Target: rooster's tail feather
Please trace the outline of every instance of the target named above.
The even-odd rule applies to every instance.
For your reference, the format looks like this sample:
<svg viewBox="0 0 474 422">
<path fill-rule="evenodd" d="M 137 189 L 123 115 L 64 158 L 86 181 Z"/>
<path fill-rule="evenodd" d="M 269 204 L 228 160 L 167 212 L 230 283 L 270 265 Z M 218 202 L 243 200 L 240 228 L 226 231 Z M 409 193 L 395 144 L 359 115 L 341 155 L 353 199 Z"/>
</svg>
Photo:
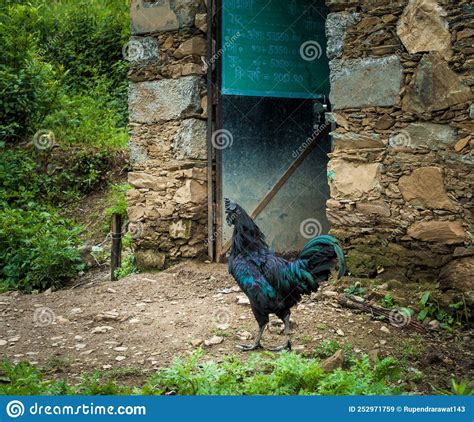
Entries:
<svg viewBox="0 0 474 422">
<path fill-rule="evenodd" d="M 334 253 L 336 254 L 338 265 L 338 278 L 344 275 L 346 271 L 346 260 L 343 251 L 336 238 L 330 235 L 321 235 L 310 240 L 304 247 L 299 256 L 300 259 L 308 261 L 308 268 L 313 275 L 329 272 L 334 266 Z"/>
</svg>

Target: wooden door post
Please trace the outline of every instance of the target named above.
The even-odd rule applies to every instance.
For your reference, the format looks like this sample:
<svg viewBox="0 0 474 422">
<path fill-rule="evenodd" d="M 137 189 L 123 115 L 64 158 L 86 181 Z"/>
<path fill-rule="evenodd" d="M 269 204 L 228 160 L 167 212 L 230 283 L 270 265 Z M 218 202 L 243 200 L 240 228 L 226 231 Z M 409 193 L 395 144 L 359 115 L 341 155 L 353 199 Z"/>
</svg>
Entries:
<svg viewBox="0 0 474 422">
<path fill-rule="evenodd" d="M 122 237 L 122 219 L 120 214 L 115 213 L 112 215 L 111 228 L 111 235 L 112 239 L 111 252 L 111 280 L 115 282 L 116 278 L 115 273 L 116 269 L 120 268 L 121 264 Z"/>
</svg>

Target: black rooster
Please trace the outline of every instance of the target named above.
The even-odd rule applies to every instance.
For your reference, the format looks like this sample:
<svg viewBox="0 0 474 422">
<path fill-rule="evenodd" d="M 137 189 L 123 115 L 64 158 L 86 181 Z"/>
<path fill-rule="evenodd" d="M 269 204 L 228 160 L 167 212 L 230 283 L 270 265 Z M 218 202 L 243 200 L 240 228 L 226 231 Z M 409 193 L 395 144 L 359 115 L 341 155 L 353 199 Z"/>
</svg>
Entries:
<svg viewBox="0 0 474 422">
<path fill-rule="evenodd" d="M 308 294 L 317 290 L 320 283 L 327 280 L 337 261 L 339 269 L 339 277 L 345 273 L 346 267 L 344 254 L 336 239 L 329 235 L 318 236 L 309 241 L 303 249 L 296 260 L 288 261 L 278 256 L 268 248 L 264 235 L 244 209 L 226 197 L 225 201 L 226 221 L 230 226 L 234 225 L 231 249 L 228 262 L 228 267 L 230 272 L 249 299 L 252 310 L 259 327 L 259 331 L 255 343 L 251 345 L 240 345 L 241 349 L 247 351 L 261 348 L 260 340 L 265 327 L 269 321 L 269 314 L 274 313 L 284 322 L 285 328 L 286 343 L 272 351 L 278 351 L 291 348 L 289 333 L 290 308 L 299 302 L 303 294 Z"/>
</svg>

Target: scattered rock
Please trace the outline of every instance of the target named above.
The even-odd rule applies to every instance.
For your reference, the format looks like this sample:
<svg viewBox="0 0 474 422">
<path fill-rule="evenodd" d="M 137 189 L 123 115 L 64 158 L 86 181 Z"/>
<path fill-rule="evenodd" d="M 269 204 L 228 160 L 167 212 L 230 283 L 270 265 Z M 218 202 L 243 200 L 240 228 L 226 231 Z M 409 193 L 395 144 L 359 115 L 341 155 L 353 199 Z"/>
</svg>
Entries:
<svg viewBox="0 0 474 422">
<path fill-rule="evenodd" d="M 344 353 L 342 349 L 339 349 L 335 354 L 321 362 L 320 366 L 323 370 L 327 372 L 331 372 L 338 368 L 340 368 L 343 366 L 345 358 Z"/>
<path fill-rule="evenodd" d="M 70 322 L 70 320 L 62 316 L 57 316 L 55 321 L 57 322 L 55 323 L 62 324 L 66 324 Z"/>
<path fill-rule="evenodd" d="M 238 332 L 238 336 L 240 340 L 250 340 L 254 337 L 253 336 L 250 332 L 246 331 L 243 331 L 239 333 Z"/>
<path fill-rule="evenodd" d="M 126 358 L 126 356 L 118 356 L 114 359 L 119 362 L 125 360 Z"/>
<path fill-rule="evenodd" d="M 193 347 L 197 347 L 201 345 L 203 342 L 203 340 L 201 339 L 193 339 L 195 340 L 191 340 L 191 344 Z"/>
<path fill-rule="evenodd" d="M 370 351 L 369 351 L 367 355 L 368 355 L 369 359 L 373 362 L 377 361 L 379 357 L 379 353 L 380 353 L 379 349 L 374 349 Z"/>
<path fill-rule="evenodd" d="M 220 329 L 221 330 L 227 330 L 230 326 L 230 324 L 226 323 L 222 323 L 220 324 L 216 324 L 216 328 Z"/>
<path fill-rule="evenodd" d="M 323 290 L 322 293 L 323 297 L 329 298 L 333 298 L 338 296 L 339 294 L 335 291 L 327 290 Z"/>
<path fill-rule="evenodd" d="M 166 257 L 165 254 L 154 250 L 148 249 L 141 249 L 135 252 L 135 256 L 137 263 L 138 267 L 141 271 L 145 271 L 149 269 L 164 269 Z M 129 179 L 131 174 L 129 173 Z"/>
<path fill-rule="evenodd" d="M 216 292 L 223 294 L 229 294 L 233 292 L 233 289 L 231 288 L 224 288 L 219 290 Z"/>
<path fill-rule="evenodd" d="M 384 334 L 385 333 L 389 334 L 390 332 L 390 330 L 384 325 L 383 324 L 380 328 L 380 332 L 381 330 Z"/>
<path fill-rule="evenodd" d="M 250 302 L 247 296 L 243 295 L 239 295 L 238 297 L 237 295 L 237 303 L 240 305 L 250 305 Z"/>
<path fill-rule="evenodd" d="M 0 339 L 0 346 L 4 346 L 8 344 L 8 341 L 4 340 L 5 339 Z"/>
<path fill-rule="evenodd" d="M 97 321 L 111 320 L 114 321 L 119 320 L 120 316 L 118 312 L 114 311 L 107 311 L 99 314 L 94 317 L 94 320 Z"/>
<path fill-rule="evenodd" d="M 75 349 L 77 350 L 81 350 L 86 348 L 87 346 L 87 344 L 83 343 L 79 343 L 75 345 Z"/>
<path fill-rule="evenodd" d="M 118 346 L 120 347 L 116 347 L 112 350 L 119 352 L 124 352 L 128 350 L 128 347 L 124 346 Z"/>
<path fill-rule="evenodd" d="M 345 337 L 345 334 L 343 330 L 341 329 L 337 329 L 336 332 L 336 334 L 343 337 L 344 335 Z"/>
<path fill-rule="evenodd" d="M 93 334 L 106 333 L 109 331 L 113 330 L 113 327 L 109 326 L 99 326 L 94 328 L 93 328 L 91 332 Z"/>
<path fill-rule="evenodd" d="M 440 324 L 439 321 L 435 320 L 433 320 L 428 323 L 428 327 L 432 330 L 438 330 L 440 328 Z"/>
<path fill-rule="evenodd" d="M 223 342 L 224 340 L 224 338 L 219 336 L 213 336 L 213 337 L 207 340 L 205 340 L 204 345 L 206 346 L 210 346 L 219 344 Z"/>
</svg>

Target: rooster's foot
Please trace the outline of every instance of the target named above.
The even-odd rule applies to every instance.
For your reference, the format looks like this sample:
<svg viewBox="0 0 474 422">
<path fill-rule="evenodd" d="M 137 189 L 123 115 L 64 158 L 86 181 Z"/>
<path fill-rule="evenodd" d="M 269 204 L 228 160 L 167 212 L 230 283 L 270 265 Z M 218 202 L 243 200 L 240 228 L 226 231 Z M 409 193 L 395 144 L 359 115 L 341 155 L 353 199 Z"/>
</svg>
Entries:
<svg viewBox="0 0 474 422">
<path fill-rule="evenodd" d="M 248 345 L 238 345 L 237 347 L 242 351 L 251 351 L 255 350 L 262 349 L 262 347 L 260 343 L 254 343 L 256 344 Z"/>
<path fill-rule="evenodd" d="M 283 345 L 273 349 L 270 349 L 271 352 L 280 352 L 284 350 L 288 350 L 291 351 L 292 345 L 291 341 L 288 341 L 287 343 Z"/>
</svg>

